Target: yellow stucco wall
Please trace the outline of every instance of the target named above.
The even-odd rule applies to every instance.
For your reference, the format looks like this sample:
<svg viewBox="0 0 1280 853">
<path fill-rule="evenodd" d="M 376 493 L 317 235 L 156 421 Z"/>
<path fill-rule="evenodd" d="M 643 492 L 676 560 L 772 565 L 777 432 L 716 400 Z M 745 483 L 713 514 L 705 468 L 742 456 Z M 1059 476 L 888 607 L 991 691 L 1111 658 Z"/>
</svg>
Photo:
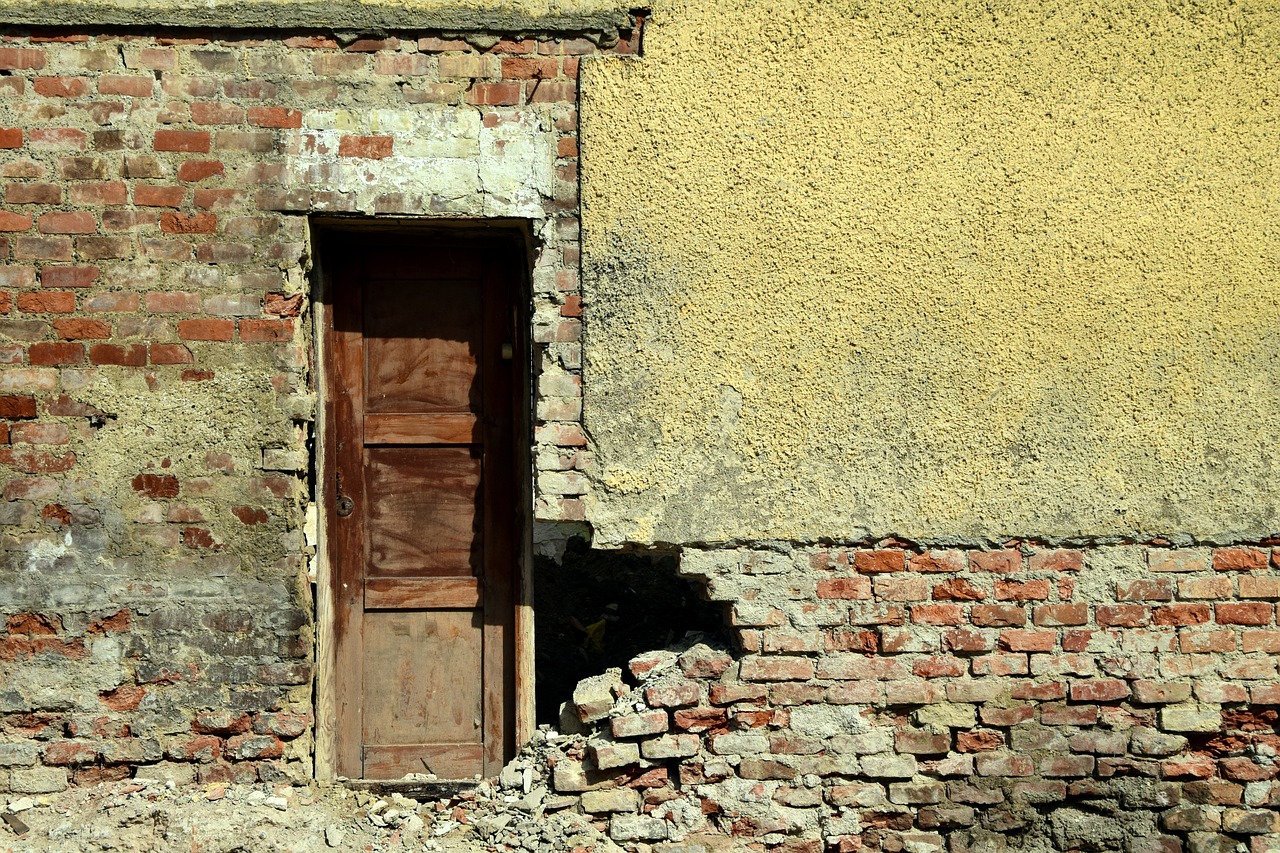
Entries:
<svg viewBox="0 0 1280 853">
<path fill-rule="evenodd" d="M 1280 434 L 1280 5 L 1273 0 L 970 2 L 758 0 L 660 0 L 653 5 L 641 61 L 591 60 L 584 71 L 583 113 L 587 420 L 597 465 L 588 513 L 601 543 L 901 535 L 922 540 L 1145 535 L 1249 539 L 1280 530 L 1274 460 Z"/>
</svg>

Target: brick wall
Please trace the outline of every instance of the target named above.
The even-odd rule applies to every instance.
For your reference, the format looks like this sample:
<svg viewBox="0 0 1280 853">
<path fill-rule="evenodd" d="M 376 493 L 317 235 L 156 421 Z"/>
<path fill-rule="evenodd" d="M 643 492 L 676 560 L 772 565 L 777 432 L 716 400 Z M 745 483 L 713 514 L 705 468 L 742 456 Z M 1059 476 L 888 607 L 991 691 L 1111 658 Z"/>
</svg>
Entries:
<svg viewBox="0 0 1280 853">
<path fill-rule="evenodd" d="M 1006 849 L 1275 852 L 1280 844 L 1280 678 L 1277 673 L 1280 553 L 1262 545 L 1213 549 L 1137 546 L 1049 549 L 1020 542 L 999 550 L 923 550 L 889 544 L 882 548 L 685 551 L 681 570 L 705 580 L 713 597 L 730 603 L 739 652 L 733 655 L 703 646 L 636 657 L 625 682 L 617 672 L 582 682 L 572 699 L 590 737 L 567 742 L 553 759 L 555 788 L 576 798 L 620 843 L 727 836 L 779 851 L 964 851 Z"/>
<path fill-rule="evenodd" d="M 340 43 L 326 36 L 285 34 L 259 38 L 200 33 L 164 37 L 9 30 L 0 35 L 0 423 L 0 790 L 36 792 L 137 773 L 184 779 L 274 778 L 310 774 L 313 607 L 307 572 L 314 541 L 305 535 L 316 384 L 310 321 L 310 215 L 332 213 L 523 219 L 535 239 L 532 256 L 538 519 L 571 521 L 583 518 L 578 242 L 576 77 L 582 56 L 635 53 L 639 36 L 604 47 L 574 35 L 451 38 L 429 31 Z"/>
</svg>

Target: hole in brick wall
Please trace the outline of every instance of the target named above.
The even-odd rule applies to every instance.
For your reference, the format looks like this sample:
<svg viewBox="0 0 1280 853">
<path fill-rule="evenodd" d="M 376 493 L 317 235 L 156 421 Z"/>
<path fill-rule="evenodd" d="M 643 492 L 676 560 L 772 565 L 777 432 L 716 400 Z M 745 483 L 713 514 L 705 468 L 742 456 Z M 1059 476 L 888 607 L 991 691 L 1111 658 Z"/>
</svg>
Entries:
<svg viewBox="0 0 1280 853">
<path fill-rule="evenodd" d="M 594 550 L 582 539 L 571 539 L 559 564 L 549 557 L 535 557 L 535 573 L 537 722 L 557 726 L 560 704 L 570 698 L 577 682 L 611 667 L 624 667 L 637 653 L 667 647 L 691 632 L 702 632 L 723 641 L 727 635 L 722 604 L 703 601 L 698 583 L 677 575 L 678 557 L 668 554 Z"/>
</svg>

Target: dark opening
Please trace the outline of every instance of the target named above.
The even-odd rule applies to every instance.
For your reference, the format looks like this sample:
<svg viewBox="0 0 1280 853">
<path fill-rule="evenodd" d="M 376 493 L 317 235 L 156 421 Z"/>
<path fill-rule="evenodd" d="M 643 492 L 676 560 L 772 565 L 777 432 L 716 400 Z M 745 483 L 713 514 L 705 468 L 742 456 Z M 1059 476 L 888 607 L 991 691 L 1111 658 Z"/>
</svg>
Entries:
<svg viewBox="0 0 1280 853">
<path fill-rule="evenodd" d="M 612 667 L 623 667 L 637 654 L 670 646 L 690 632 L 702 632 L 721 642 L 726 642 L 722 604 L 702 600 L 698 583 L 677 575 L 677 557 L 667 554 L 594 550 L 580 538 L 569 541 L 561 564 L 547 557 L 535 557 L 536 660 L 536 722 L 557 726 L 560 704 L 569 700 L 578 681 Z"/>
</svg>

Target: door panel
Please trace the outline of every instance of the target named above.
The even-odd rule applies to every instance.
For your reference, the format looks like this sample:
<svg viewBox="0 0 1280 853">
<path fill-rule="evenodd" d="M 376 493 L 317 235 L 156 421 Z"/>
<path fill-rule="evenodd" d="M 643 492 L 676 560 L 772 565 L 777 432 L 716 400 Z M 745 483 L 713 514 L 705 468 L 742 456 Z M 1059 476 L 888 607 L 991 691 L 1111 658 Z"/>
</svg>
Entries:
<svg viewBox="0 0 1280 853">
<path fill-rule="evenodd" d="M 477 445 L 438 447 L 366 447 L 366 483 L 369 494 L 368 523 L 369 566 L 365 577 L 396 575 L 405 576 L 473 576 L 481 574 L 484 544 L 479 525 L 481 494 L 481 449 Z"/>
<path fill-rule="evenodd" d="M 353 237 L 333 251 L 328 336 L 327 472 L 337 493 L 327 510 L 334 612 L 337 770 L 355 778 L 396 779 L 409 772 L 458 779 L 496 772 L 513 750 L 513 619 L 517 520 L 513 364 L 503 348 L 516 340 L 514 294 L 519 292 L 517 255 L 499 245 L 456 239 Z"/>
</svg>

